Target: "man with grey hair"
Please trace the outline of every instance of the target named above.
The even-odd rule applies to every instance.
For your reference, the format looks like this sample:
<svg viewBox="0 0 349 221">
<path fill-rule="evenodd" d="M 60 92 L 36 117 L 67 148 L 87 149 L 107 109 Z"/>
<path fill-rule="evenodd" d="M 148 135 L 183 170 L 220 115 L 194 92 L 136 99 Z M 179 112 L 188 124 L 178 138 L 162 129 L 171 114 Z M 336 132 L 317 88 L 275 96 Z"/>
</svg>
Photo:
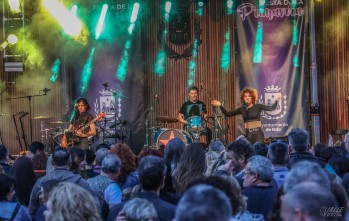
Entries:
<svg viewBox="0 0 349 221">
<path fill-rule="evenodd" d="M 209 145 L 209 151 L 213 151 L 219 154 L 221 154 L 221 153 L 225 148 L 224 144 L 220 141 L 218 140 L 214 140 L 216 141 L 212 141 Z"/>
<path fill-rule="evenodd" d="M 303 129 L 299 128 L 294 128 L 289 132 L 288 137 L 290 152 L 289 162 L 288 167 L 291 168 L 293 164 L 299 161 L 306 160 L 313 161 L 318 163 L 322 166 L 324 166 L 324 162 L 320 159 L 312 155 L 309 151 L 311 147 L 309 141 L 309 136 L 307 131 Z"/>
<path fill-rule="evenodd" d="M 87 182 L 98 197 L 100 201 L 101 205 L 103 205 L 105 200 L 109 207 L 111 207 L 121 202 L 122 197 L 121 188 L 117 185 L 116 180 L 118 174 L 121 167 L 121 160 L 117 155 L 113 154 L 109 154 L 103 158 L 101 167 L 102 169 L 101 174 L 95 177 L 88 179 Z"/>
<path fill-rule="evenodd" d="M 323 187 L 316 183 L 307 181 L 296 185 L 289 191 L 285 195 L 282 199 L 281 212 L 282 221 L 329 221 L 340 220 L 339 217 L 341 218 L 344 207 L 338 207 L 336 199 L 329 189 Z"/>
<path fill-rule="evenodd" d="M 273 176 L 278 188 L 282 187 L 281 186 L 284 182 L 288 173 L 289 173 L 289 169 L 287 166 L 288 161 L 289 157 L 288 150 L 288 146 L 286 142 L 282 141 L 275 141 L 277 142 L 273 142 L 269 145 L 268 152 L 267 156 L 273 164 L 274 168 L 274 176 Z"/>
<path fill-rule="evenodd" d="M 106 148 L 99 148 L 96 153 L 96 157 L 95 160 L 96 164 L 93 167 L 93 171 L 100 174 L 101 172 L 101 165 L 103 160 L 105 156 L 109 154 L 110 150 Z"/>
<path fill-rule="evenodd" d="M 189 188 L 184 194 L 178 204 L 176 211 L 175 221 L 218 221 L 229 221 L 232 213 L 231 204 L 227 196 L 220 190 L 212 186 L 201 184 Z"/>
<path fill-rule="evenodd" d="M 243 179 L 244 179 L 243 184 L 244 189 L 242 190 L 242 194 L 248 197 L 247 202 L 247 210 L 252 213 L 262 214 L 265 220 L 267 220 L 272 207 L 272 203 L 276 194 L 278 190 L 276 186 L 270 185 L 273 178 L 274 169 L 272 163 L 268 158 L 258 155 L 248 158 L 247 164 L 244 170 L 245 171 Z"/>
<path fill-rule="evenodd" d="M 328 176 L 324 169 L 320 167 L 320 165 L 314 162 L 304 160 L 306 161 L 301 161 L 294 164 L 285 180 L 284 185 L 284 193 L 286 193 L 291 190 L 294 186 L 302 182 L 307 181 L 315 182 L 321 186 L 326 189 L 330 189 L 330 181 Z"/>
<path fill-rule="evenodd" d="M 121 219 L 123 216 L 125 220 L 138 220 L 151 221 L 155 221 L 157 218 L 157 213 L 152 203 L 145 199 L 138 198 L 134 198 L 126 202 L 122 210 L 119 214 L 117 220 Z"/>
</svg>

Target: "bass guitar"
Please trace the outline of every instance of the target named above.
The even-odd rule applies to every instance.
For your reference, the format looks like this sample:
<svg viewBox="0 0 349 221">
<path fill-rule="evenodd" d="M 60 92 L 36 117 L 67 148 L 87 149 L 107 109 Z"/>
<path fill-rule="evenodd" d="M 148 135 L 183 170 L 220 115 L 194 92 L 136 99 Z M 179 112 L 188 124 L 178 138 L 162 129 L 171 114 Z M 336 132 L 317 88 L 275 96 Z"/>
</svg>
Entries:
<svg viewBox="0 0 349 221">
<path fill-rule="evenodd" d="M 78 142 L 79 140 L 79 138 L 74 138 L 74 140 L 73 141 L 72 131 L 65 130 L 64 133 L 60 146 L 64 148 L 68 148 L 68 147 L 72 146 L 73 142 Z M 101 120 L 106 114 L 107 113 L 103 112 L 99 114 L 95 118 L 83 126 L 75 130 L 74 129 L 75 133 L 83 132 L 89 126 L 97 121 Z M 69 135 L 70 132 L 70 137 Z"/>
</svg>

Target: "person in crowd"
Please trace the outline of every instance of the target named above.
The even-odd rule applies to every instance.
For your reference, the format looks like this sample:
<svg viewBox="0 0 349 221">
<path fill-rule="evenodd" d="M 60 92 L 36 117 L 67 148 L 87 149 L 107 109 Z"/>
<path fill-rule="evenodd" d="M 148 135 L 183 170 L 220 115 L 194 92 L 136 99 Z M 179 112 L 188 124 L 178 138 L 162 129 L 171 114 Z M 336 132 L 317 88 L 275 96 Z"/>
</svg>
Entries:
<svg viewBox="0 0 349 221">
<path fill-rule="evenodd" d="M 335 212 L 331 211 L 330 212 L 331 208 L 339 208 L 335 198 L 329 189 L 327 189 L 317 183 L 311 182 L 303 182 L 296 185 L 290 190 L 286 193 L 282 200 L 281 211 L 281 216 L 283 221 L 299 221 L 304 220 L 315 221 L 332 221 L 339 220 L 338 218 L 341 214 L 336 211 Z"/>
<path fill-rule="evenodd" d="M 155 208 L 153 204 L 147 200 L 145 199 L 138 198 L 134 198 L 127 202 L 125 204 L 122 210 L 119 214 L 116 220 L 119 221 L 123 220 L 130 221 L 153 221 L 157 220 L 157 213 Z"/>
<path fill-rule="evenodd" d="M 274 179 L 276 182 L 278 188 L 282 187 L 281 186 L 284 182 L 288 173 L 289 173 L 289 169 L 287 166 L 289 155 L 288 146 L 286 142 L 280 141 L 275 141 L 277 142 L 272 142 L 269 146 L 268 153 L 267 155 L 270 160 L 273 164 L 274 168 Z"/>
<path fill-rule="evenodd" d="M 66 143 L 65 143 L 60 146 L 65 147 L 70 146 L 70 145 L 79 147 L 83 149 L 88 149 L 89 147 L 89 143 L 88 138 L 91 137 L 95 136 L 97 132 L 96 130 L 96 126 L 93 122 L 94 117 L 88 112 L 90 110 L 90 106 L 85 98 L 78 98 L 77 102 L 76 103 L 76 108 L 74 116 L 69 126 L 68 131 L 73 131 L 74 140 L 75 141 L 70 143 L 72 144 Z M 86 127 L 85 129 L 81 130 L 82 127 Z"/>
<path fill-rule="evenodd" d="M 303 129 L 299 128 L 294 128 L 289 132 L 288 136 L 289 146 L 291 150 L 290 156 L 289 159 L 288 167 L 291 168 L 293 164 L 299 161 L 306 160 L 313 161 L 318 163 L 322 166 L 324 166 L 324 162 L 319 158 L 316 157 L 312 155 L 309 151 L 311 147 L 309 141 L 309 136 L 307 131 Z"/>
<path fill-rule="evenodd" d="M 221 141 L 217 140 L 213 141 L 209 144 L 208 152 L 209 151 L 213 151 L 217 153 L 217 154 L 221 154 L 222 151 L 224 151 L 225 147 L 223 143 Z"/>
<path fill-rule="evenodd" d="M 268 158 L 258 155 L 248 158 L 248 162 L 244 170 L 244 177 L 242 194 L 247 197 L 247 210 L 253 213 L 262 214 L 266 220 L 268 218 L 272 208 L 272 203 L 275 197 L 278 190 L 276 186 L 270 185 L 273 178 L 274 169 L 272 163 Z"/>
<path fill-rule="evenodd" d="M 349 160 L 347 157 L 339 155 L 334 155 L 328 160 L 328 164 L 332 167 L 336 174 L 342 178 L 345 174 L 349 172 Z"/>
<path fill-rule="evenodd" d="M 233 116 L 241 114 L 243 118 L 245 124 L 246 134 L 246 138 L 252 145 L 256 142 L 264 142 L 264 134 L 261 128 L 262 125 L 261 120 L 261 111 L 272 111 L 278 108 L 278 103 L 281 99 L 281 95 L 277 96 L 273 105 L 271 106 L 266 105 L 257 103 L 258 97 L 258 91 L 252 88 L 246 87 L 240 93 L 240 99 L 242 106 L 234 110 L 229 112 L 223 107 L 221 102 L 217 100 L 212 100 L 211 104 L 216 107 L 220 107 L 223 114 L 227 117 Z"/>
<path fill-rule="evenodd" d="M 201 119 L 206 120 L 207 116 L 207 113 L 206 104 L 198 99 L 199 91 L 199 89 L 195 86 L 193 86 L 188 89 L 188 93 L 189 99 L 181 105 L 178 116 L 177 117 L 178 121 L 187 127 L 194 126 L 190 124 L 190 119 L 192 119 L 192 117 L 201 117 L 198 119 Z M 204 129 L 206 134 L 206 143 L 207 145 L 211 142 L 212 138 L 212 131 L 207 127 L 201 129 Z M 198 127 L 198 125 L 194 125 L 196 126 Z"/>
<path fill-rule="evenodd" d="M 341 208 L 341 213 L 339 217 L 340 219 L 340 221 L 347 221 L 348 219 L 348 209 L 349 211 L 348 202 L 348 196 L 346 191 L 342 185 L 340 184 L 335 183 L 331 182 L 330 184 L 330 188 L 331 192 L 335 197 L 338 204 L 338 207 Z"/>
<path fill-rule="evenodd" d="M 40 142 L 39 142 L 36 141 L 31 143 L 29 149 L 33 156 L 31 159 L 33 163 L 34 171 L 36 175 L 36 178 L 39 178 L 45 175 L 46 173 L 46 166 L 48 158 L 47 157 L 45 151 L 45 145 Z"/>
<path fill-rule="evenodd" d="M 121 190 L 117 183 L 116 184 L 117 177 L 121 168 L 121 161 L 119 157 L 114 154 L 109 154 L 102 160 L 102 169 L 101 174 L 93 178 L 87 180 L 92 189 L 98 197 L 102 206 L 105 201 L 109 208 L 121 202 L 122 197 Z"/>
<path fill-rule="evenodd" d="M 85 149 L 86 162 L 85 171 L 84 169 L 84 174 L 85 174 L 87 179 L 92 178 L 100 174 L 98 173 L 93 171 L 93 163 L 94 163 L 96 158 L 96 154 L 92 150 L 88 149 L 86 151 Z"/>
<path fill-rule="evenodd" d="M 50 192 L 52 191 L 54 187 L 58 185 L 61 182 L 58 180 L 52 179 L 54 180 L 47 180 L 47 181 L 42 183 L 42 187 L 40 189 L 40 193 L 39 197 L 41 205 L 37 210 L 35 214 L 34 219 L 36 221 L 45 221 L 44 211 L 48 210 L 47 209 L 47 203 Z"/>
<path fill-rule="evenodd" d="M 74 173 L 76 174 L 80 174 L 82 177 L 86 179 L 87 177 L 85 173 L 86 163 L 86 154 L 84 150 L 78 147 L 72 147 L 68 150 L 71 156 L 71 166 L 70 170 Z"/>
<path fill-rule="evenodd" d="M 139 154 L 137 156 L 137 166 L 138 164 L 144 157 L 149 156 L 156 156 L 162 158 L 163 158 L 164 155 L 163 152 L 155 148 L 143 148 Z"/>
<path fill-rule="evenodd" d="M 106 148 L 100 148 L 96 151 L 96 155 L 95 164 L 93 167 L 93 171 L 99 174 L 101 173 L 101 164 L 105 156 L 109 154 L 110 153 L 110 149 Z"/>
<path fill-rule="evenodd" d="M 175 172 L 174 173 L 175 183 L 175 187 L 178 194 L 182 195 L 187 186 L 194 178 L 198 177 L 203 176 L 207 169 L 204 149 L 202 145 L 198 143 L 192 143 L 187 146 L 182 154 L 179 162 Z"/>
<path fill-rule="evenodd" d="M 164 187 L 164 183 L 166 172 L 166 165 L 163 159 L 156 156 L 145 156 L 140 162 L 137 169 L 140 183 L 141 191 L 135 195 L 135 198 L 140 198 L 145 199 L 151 202 L 154 206 L 156 210 L 158 216 L 157 220 L 162 221 L 170 221 L 174 218 L 175 214 L 175 210 L 176 206 L 167 202 L 159 198 L 160 190 Z M 114 221 L 117 216 L 122 209 L 125 203 L 121 203 L 112 207 L 108 217 L 108 221 Z"/>
<path fill-rule="evenodd" d="M 37 210 L 40 205 L 40 201 L 39 197 L 40 193 L 40 188 L 42 185 L 42 183 L 48 180 L 56 179 L 63 182 L 70 182 L 75 183 L 92 193 L 93 192 L 86 180 L 82 178 L 80 174 L 75 174 L 70 171 L 71 164 L 71 160 L 70 153 L 64 148 L 57 148 L 52 155 L 52 162 L 54 169 L 51 173 L 47 174 L 41 178 L 37 180 L 32 190 L 30 197 L 29 207 L 28 208 L 31 215 L 34 216 Z"/>
<path fill-rule="evenodd" d="M 138 181 L 136 171 L 136 158 L 130 147 L 126 144 L 122 143 L 117 143 L 119 144 L 113 145 L 111 146 L 110 153 L 116 155 L 121 159 L 122 165 L 117 178 L 117 182 L 121 188 L 122 190 L 126 188 L 131 187 L 131 188 L 138 184 Z"/>
<path fill-rule="evenodd" d="M 318 143 L 313 147 L 314 151 L 314 156 L 320 158 L 321 158 L 321 152 L 326 148 L 328 147 L 326 145 L 321 143 Z"/>
<path fill-rule="evenodd" d="M 0 220 L 4 220 L 23 221 L 30 221 L 32 220 L 27 209 L 24 206 L 12 201 L 12 199 L 15 193 L 15 181 L 13 178 L 6 174 L 0 174 Z"/>
<path fill-rule="evenodd" d="M 231 204 L 227 196 L 220 190 L 212 186 L 203 184 L 199 184 L 192 187 L 186 191 L 180 200 L 176 210 L 175 221 L 195 221 L 199 220 L 206 221 L 229 221 L 232 213 Z"/>
<path fill-rule="evenodd" d="M 5 173 L 8 174 L 10 173 L 11 167 L 9 164 L 9 153 L 7 149 L 4 145 L 0 145 L 0 164 L 2 167 Z"/>
<path fill-rule="evenodd" d="M 267 157 L 268 151 L 268 145 L 266 143 L 262 142 L 257 142 L 253 144 L 253 148 L 255 153 L 255 155 L 260 155 L 266 157 Z"/>
<path fill-rule="evenodd" d="M 14 178 L 16 183 L 15 190 L 16 191 L 15 198 L 19 203 L 27 207 L 28 207 L 29 203 L 30 196 L 33 186 L 35 185 L 36 179 L 32 162 L 28 157 L 23 156 L 18 158 L 17 158 L 13 165 L 12 169 L 11 167 L 10 175 Z"/>
<path fill-rule="evenodd" d="M 168 142 L 164 151 L 164 158 L 167 168 L 166 178 L 165 183 L 165 189 L 170 192 L 175 193 L 175 190 L 173 184 L 173 179 L 172 175 L 173 173 L 176 169 L 181 156 L 184 151 L 186 145 L 185 144 L 182 139 L 178 138 L 173 138 Z"/>
<path fill-rule="evenodd" d="M 217 152 L 213 151 L 209 151 L 205 153 L 207 166 L 207 171 L 206 169 L 205 175 L 207 176 L 214 175 L 212 174 L 213 168 L 215 165 L 214 163 L 218 160 L 219 156 L 219 154 Z"/>
<path fill-rule="evenodd" d="M 1 174 L 5 173 L 3 168 L 0 164 L 0 174 Z"/>
<path fill-rule="evenodd" d="M 74 183 L 68 182 L 61 182 L 53 189 L 49 197 L 47 204 L 47 209 L 44 213 L 46 221 L 83 221 L 100 221 L 101 219 L 98 212 L 98 209 L 95 203 L 95 198 L 86 190 L 80 186 Z"/>
<path fill-rule="evenodd" d="M 218 169 L 215 174 L 218 175 L 230 175 L 230 172 L 233 171 L 234 176 L 238 181 L 242 189 L 243 185 L 243 181 L 244 169 L 247 163 L 247 160 L 254 155 L 254 151 L 252 146 L 249 141 L 248 141 L 244 139 L 237 139 L 237 140 L 230 143 L 226 146 L 226 158 L 227 160 L 224 165 L 221 165 Z"/>
</svg>

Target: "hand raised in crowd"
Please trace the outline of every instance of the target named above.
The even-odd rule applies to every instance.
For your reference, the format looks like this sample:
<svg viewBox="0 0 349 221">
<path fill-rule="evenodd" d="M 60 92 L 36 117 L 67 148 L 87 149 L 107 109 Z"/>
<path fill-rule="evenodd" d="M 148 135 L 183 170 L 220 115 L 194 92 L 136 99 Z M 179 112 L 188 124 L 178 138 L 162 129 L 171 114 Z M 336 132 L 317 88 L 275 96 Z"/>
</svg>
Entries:
<svg viewBox="0 0 349 221">
<path fill-rule="evenodd" d="M 220 107 L 222 105 L 220 101 L 216 100 L 214 100 L 211 102 L 211 106 L 212 105 L 216 107 Z"/>
</svg>

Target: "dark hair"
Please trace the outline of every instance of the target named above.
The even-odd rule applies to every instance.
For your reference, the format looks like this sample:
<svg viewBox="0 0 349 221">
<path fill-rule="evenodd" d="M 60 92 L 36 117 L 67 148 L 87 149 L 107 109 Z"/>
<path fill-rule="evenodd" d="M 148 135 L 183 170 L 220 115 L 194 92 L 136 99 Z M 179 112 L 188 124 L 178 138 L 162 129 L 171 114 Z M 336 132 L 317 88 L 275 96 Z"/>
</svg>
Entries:
<svg viewBox="0 0 349 221">
<path fill-rule="evenodd" d="M 240 156 L 244 156 L 245 160 L 245 162 L 243 163 L 247 164 L 247 159 L 254 155 L 255 154 L 252 146 L 251 143 L 246 140 L 242 139 L 239 139 L 230 143 L 226 146 L 226 152 L 231 151 L 233 151 L 238 159 Z"/>
<path fill-rule="evenodd" d="M 262 142 L 257 142 L 253 144 L 253 148 L 255 152 L 255 155 L 260 155 L 266 157 L 267 157 L 268 151 L 268 145 Z"/>
<path fill-rule="evenodd" d="M 162 158 L 154 156 L 145 156 L 140 162 L 137 171 L 138 171 L 139 181 L 142 188 L 146 191 L 151 191 L 155 190 L 160 187 L 161 184 L 165 176 L 166 172 L 166 166 L 164 161 Z"/>
<path fill-rule="evenodd" d="M 0 201 L 7 201 L 7 195 L 10 193 L 11 189 L 11 188 L 15 188 L 15 179 L 6 174 L 0 174 Z"/>
<path fill-rule="evenodd" d="M 4 145 L 0 145 L 0 161 L 6 160 L 8 154 L 8 150 L 7 149 Z"/>
<path fill-rule="evenodd" d="M 147 156 L 157 156 L 161 158 L 163 158 L 163 153 L 159 150 L 155 148 L 144 148 L 146 149 L 142 149 L 142 150 L 138 155 L 136 161 L 139 163 L 142 159 L 143 158 Z"/>
<path fill-rule="evenodd" d="M 282 141 L 278 141 L 276 142 L 272 142 L 269 146 L 268 157 L 274 165 L 275 164 L 279 164 L 281 165 L 286 164 L 289 156 L 288 151 L 288 144 Z"/>
<path fill-rule="evenodd" d="M 106 143 L 102 143 L 96 146 L 96 153 L 99 149 L 103 148 L 110 149 L 110 146 Z"/>
<path fill-rule="evenodd" d="M 307 131 L 301 128 L 294 128 L 289 132 L 288 137 L 289 144 L 294 151 L 298 152 L 302 151 L 306 151 L 307 147 L 307 146 L 309 143 L 309 136 Z"/>
<path fill-rule="evenodd" d="M 195 86 L 191 86 L 188 90 L 189 93 L 191 90 L 197 90 L 195 91 L 199 92 L 199 88 Z"/>
<path fill-rule="evenodd" d="M 18 158 L 17 158 L 13 165 L 11 169 L 10 174 L 15 180 L 17 185 L 16 186 L 15 191 L 16 189 L 16 196 L 18 201 L 22 204 L 27 206 L 29 203 L 30 196 L 33 186 L 35 185 L 36 179 L 32 162 L 28 157 L 23 156 Z"/>
<path fill-rule="evenodd" d="M 58 148 L 53 152 L 52 157 L 52 163 L 56 166 L 67 166 L 69 164 L 70 158 L 70 153 L 66 150 L 68 149 L 62 148 Z"/>
<path fill-rule="evenodd" d="M 185 143 L 179 138 L 172 138 L 167 144 L 164 153 L 164 158 L 167 163 L 173 164 L 176 166 L 179 161 L 182 154 L 185 148 Z"/>
<path fill-rule="evenodd" d="M 48 180 L 42 183 L 43 192 L 44 194 L 44 198 L 45 202 L 47 202 L 49 197 L 50 192 L 55 188 L 53 187 L 55 187 L 62 181 L 55 179 L 50 179 L 52 180 Z"/>
<path fill-rule="evenodd" d="M 96 156 L 96 155 L 92 150 L 86 149 L 85 152 L 86 157 L 86 161 L 87 165 L 92 165 L 95 160 Z"/>
<path fill-rule="evenodd" d="M 88 102 L 85 98 L 80 97 L 80 98 L 77 99 L 76 104 L 80 103 L 81 101 L 86 107 L 86 111 L 89 111 L 90 110 L 90 106 Z"/>
<path fill-rule="evenodd" d="M 342 177 L 346 174 L 345 173 L 349 172 L 349 159 L 347 157 L 338 155 L 333 155 L 328 161 L 328 162 L 332 167 L 338 176 Z"/>
<path fill-rule="evenodd" d="M 317 143 L 314 147 L 315 156 L 317 157 L 321 157 L 321 152 L 326 148 L 328 147 L 326 145 L 321 143 Z"/>
<path fill-rule="evenodd" d="M 77 173 L 83 172 L 79 170 L 79 164 L 84 160 L 85 154 L 86 154 L 84 150 L 78 147 L 71 147 L 69 150 L 71 157 L 72 160 L 71 171 Z"/>
<path fill-rule="evenodd" d="M 334 149 L 336 148 L 330 147 L 326 147 L 328 148 L 325 148 L 322 150 L 320 154 L 320 158 L 322 158 L 325 162 L 329 162 L 328 161 L 332 156 L 339 155 L 338 152 Z"/>
<path fill-rule="evenodd" d="M 43 144 L 40 142 L 35 141 L 31 143 L 29 148 L 30 152 L 33 152 L 31 153 L 35 154 L 37 150 L 43 151 L 45 148 L 44 144 Z"/>
</svg>

